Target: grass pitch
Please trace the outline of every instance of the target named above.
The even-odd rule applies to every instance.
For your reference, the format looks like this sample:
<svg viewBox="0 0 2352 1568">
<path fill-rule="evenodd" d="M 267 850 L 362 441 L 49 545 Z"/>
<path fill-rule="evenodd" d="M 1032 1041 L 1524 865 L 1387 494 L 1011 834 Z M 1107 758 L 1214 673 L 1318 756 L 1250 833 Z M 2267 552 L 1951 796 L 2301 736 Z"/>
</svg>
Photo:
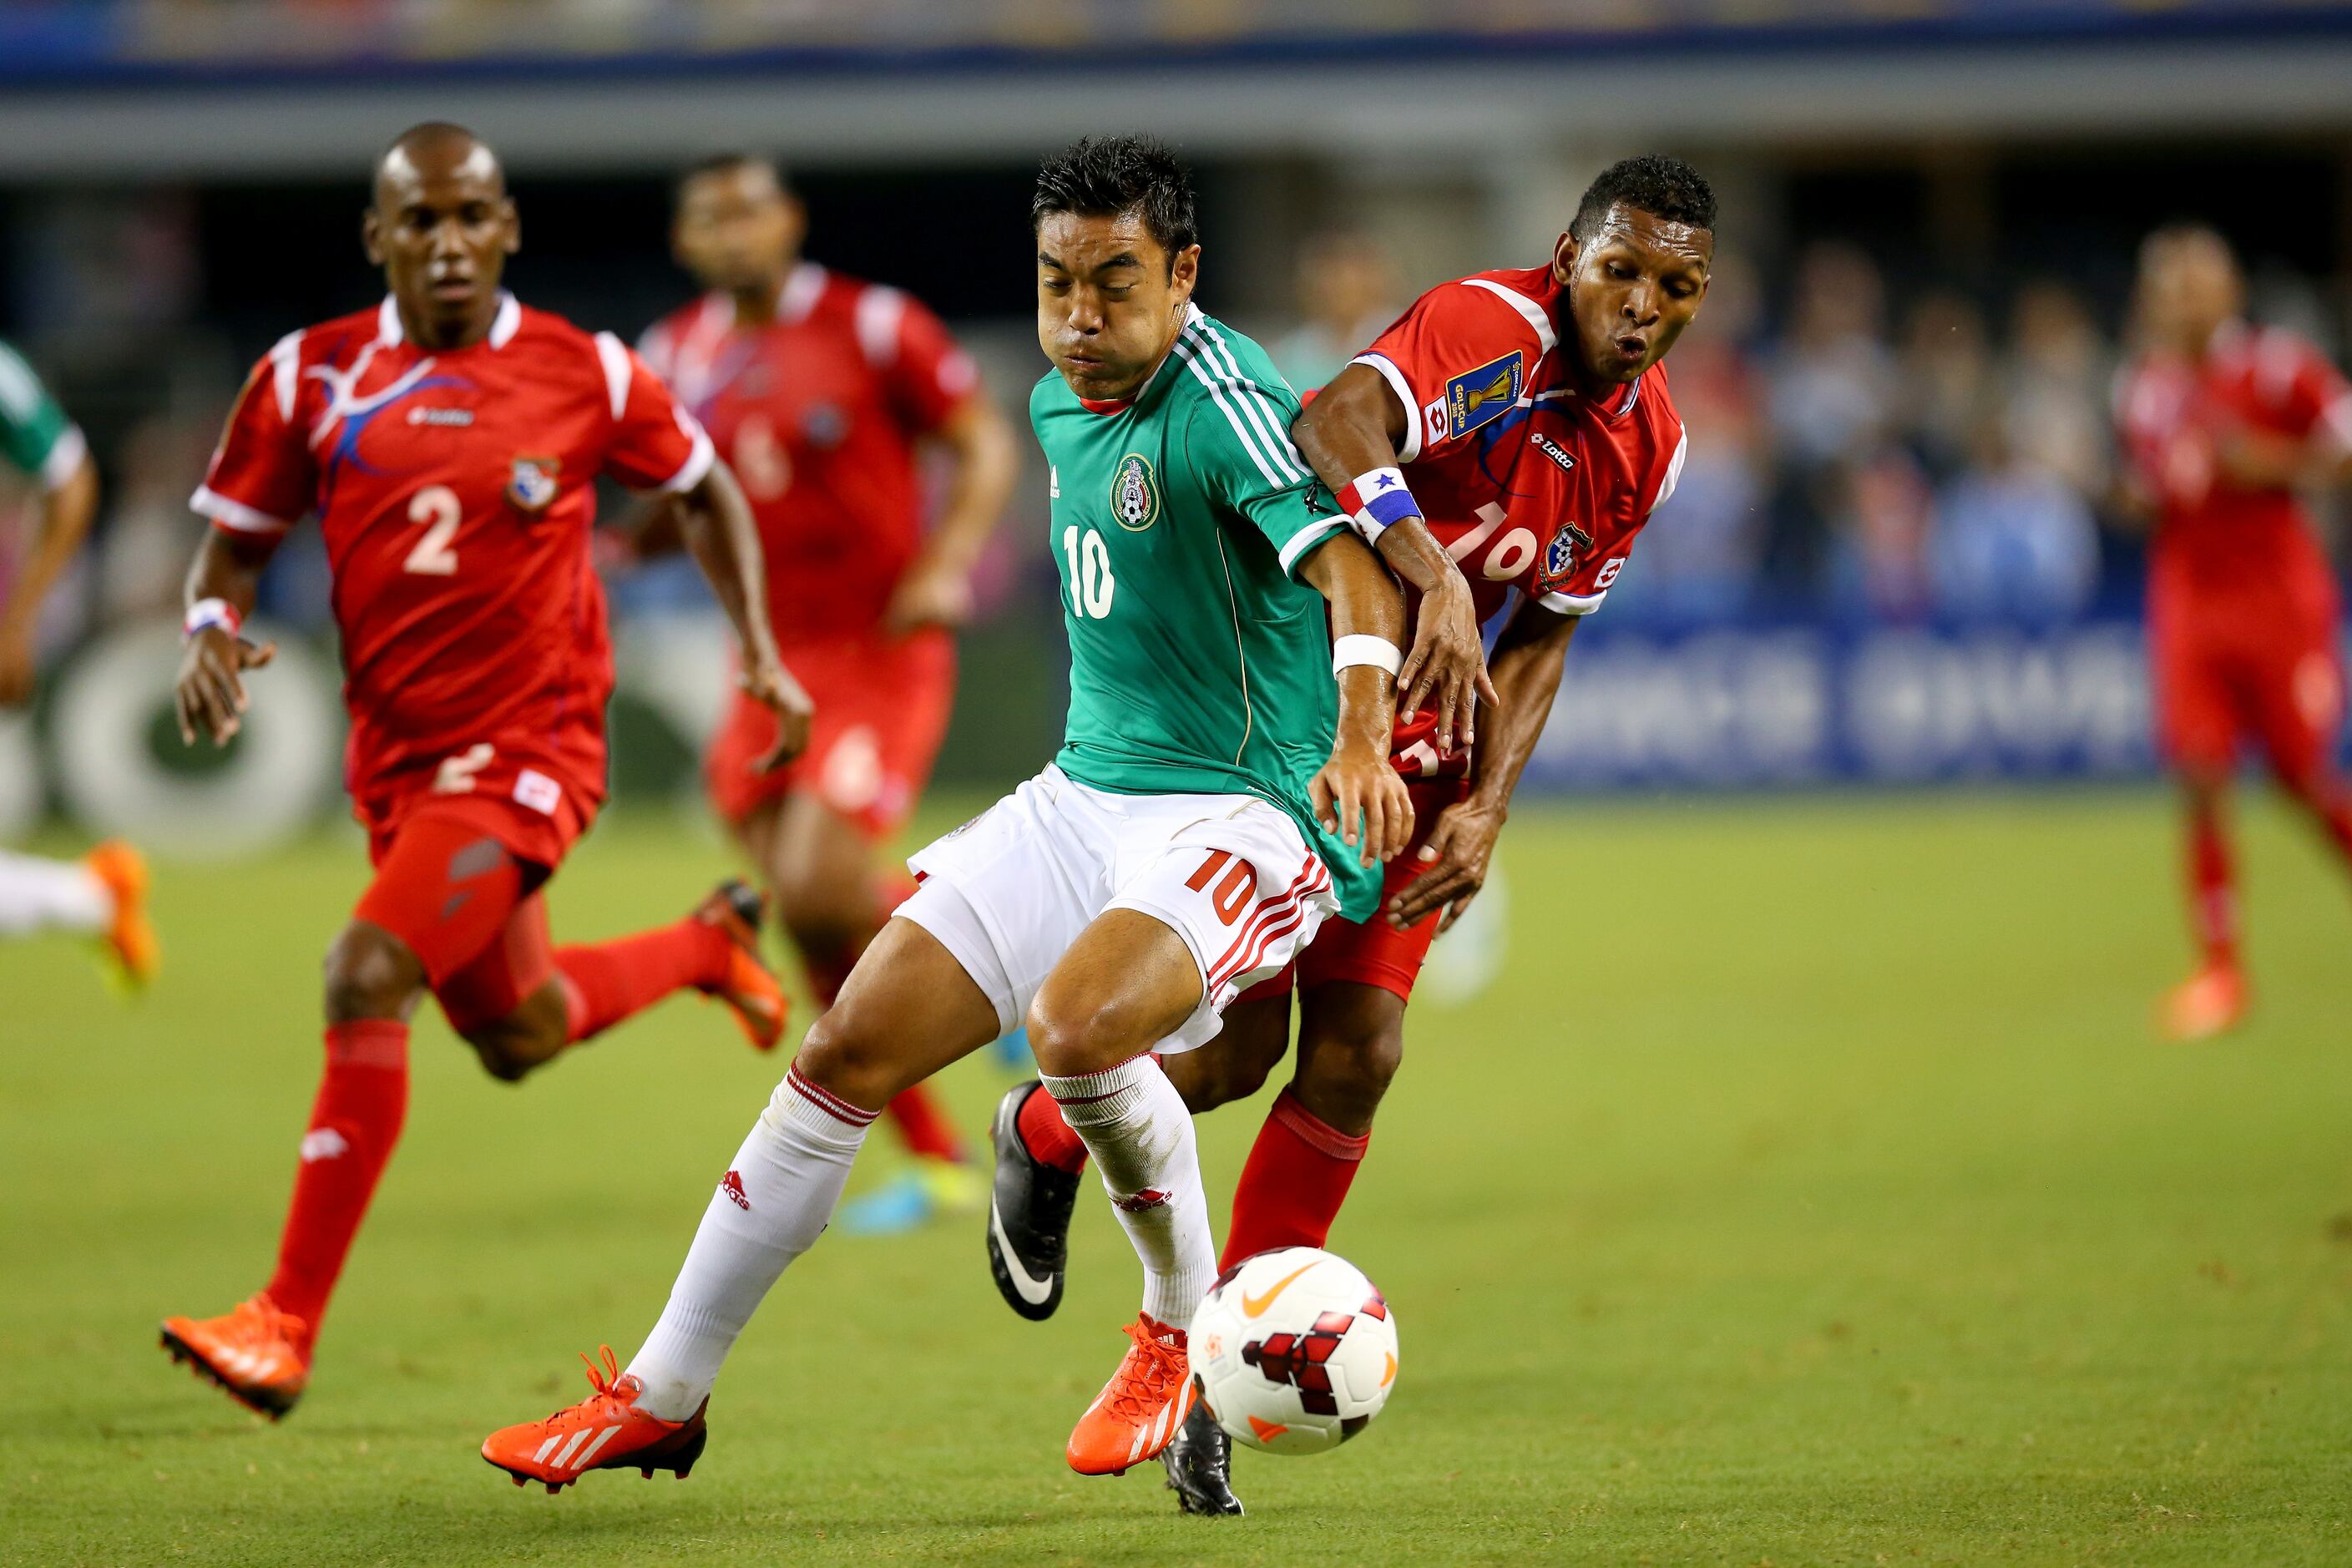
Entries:
<svg viewBox="0 0 2352 1568">
<path fill-rule="evenodd" d="M 0 1561 L 49 1563 L 2346 1563 L 2352 1538 L 2352 898 L 2292 822 L 2250 811 L 2246 856 L 2257 1019 L 2221 1047 L 2159 1047 L 2144 1032 L 2152 994 L 2180 968 L 2169 817 L 2153 795 L 1528 809 L 1505 838 L 1515 903 L 1508 967 L 1475 1004 L 1415 1013 L 1407 1064 L 1335 1245 L 1382 1281 L 1402 1333 L 1398 1394 L 1365 1438 L 1325 1459 L 1236 1458 L 1244 1521 L 1179 1519 L 1152 1466 L 1114 1481 L 1072 1477 L 1059 1446 L 1119 1349 L 1137 1267 L 1104 1207 L 1081 1205 L 1070 1296 L 1050 1324 L 1019 1322 L 993 1297 L 974 1219 L 896 1240 L 829 1237 L 788 1275 L 742 1343 L 713 1405 L 711 1448 L 689 1483 L 603 1473 L 558 1498 L 516 1489 L 476 1457 L 481 1436 L 583 1393 L 575 1352 L 609 1340 L 625 1359 L 656 1315 L 706 1196 L 782 1068 L 747 1053 L 719 1012 L 675 1000 L 518 1089 L 487 1080 L 428 1007 L 418 1026 L 409 1131 L 353 1257 L 304 1407 L 273 1428 L 165 1362 L 153 1326 L 165 1312 L 223 1310 L 265 1279 L 317 1063 L 317 957 L 362 883 L 362 854 L 342 839 L 237 871 L 165 867 L 157 885 L 168 970 L 152 996 L 125 1007 L 61 941 L 0 949 L 0 1173 L 7 1240 L 0 1313 Z M 725 864 L 719 847 L 655 820 L 617 817 L 586 842 L 551 895 L 559 936 L 603 936 L 684 910 Z M 1233 1107 L 1200 1129 L 1219 1215 L 1259 1112 Z M 944 1080 L 966 1125 L 978 1128 L 1003 1078 L 976 1059 Z M 859 1182 L 887 1174 L 893 1152 L 877 1132 Z"/>
</svg>

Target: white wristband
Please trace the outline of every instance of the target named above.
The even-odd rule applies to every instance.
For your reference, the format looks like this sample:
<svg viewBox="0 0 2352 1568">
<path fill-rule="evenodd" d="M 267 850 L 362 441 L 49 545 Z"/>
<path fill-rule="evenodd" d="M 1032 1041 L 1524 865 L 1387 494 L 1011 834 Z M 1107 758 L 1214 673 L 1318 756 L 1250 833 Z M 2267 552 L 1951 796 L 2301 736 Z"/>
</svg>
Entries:
<svg viewBox="0 0 2352 1568">
<path fill-rule="evenodd" d="M 241 630 L 241 617 L 232 605 L 221 597 L 207 597 L 190 605 L 184 619 L 184 638 L 192 637 L 207 627 L 219 626 L 235 637 Z"/>
<path fill-rule="evenodd" d="M 1401 650 L 1386 638 L 1365 634 L 1350 634 L 1336 638 L 1333 645 L 1333 671 L 1335 676 L 1349 667 L 1365 666 L 1378 668 L 1392 677 L 1400 670 L 1402 660 Z"/>
</svg>

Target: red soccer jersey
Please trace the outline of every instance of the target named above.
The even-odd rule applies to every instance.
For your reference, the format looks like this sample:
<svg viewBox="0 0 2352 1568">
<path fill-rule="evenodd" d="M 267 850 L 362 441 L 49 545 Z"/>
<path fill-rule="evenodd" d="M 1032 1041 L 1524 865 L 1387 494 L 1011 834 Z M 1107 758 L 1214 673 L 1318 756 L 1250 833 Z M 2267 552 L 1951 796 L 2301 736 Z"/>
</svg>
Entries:
<svg viewBox="0 0 2352 1568">
<path fill-rule="evenodd" d="M 593 816 L 604 793 L 604 707 L 613 681 L 603 594 L 589 563 L 594 479 L 604 473 L 634 489 L 677 491 L 697 485 L 713 459 L 709 437 L 623 342 L 505 298 L 486 341 L 457 351 L 430 351 L 405 341 L 394 301 L 287 336 L 254 368 L 192 505 L 224 530 L 276 535 L 315 511 L 331 563 L 351 725 L 346 776 L 362 820 L 381 830 L 420 796 L 499 792 L 547 821 L 518 852 L 550 864 Z"/>
<path fill-rule="evenodd" d="M 705 423 L 743 486 L 760 526 L 767 562 L 769 604 L 779 642 L 786 646 L 856 636 L 873 629 L 921 543 L 917 438 L 942 425 L 978 384 L 975 366 L 932 312 L 898 290 L 852 279 L 803 262 L 788 276 L 772 321 L 739 327 L 731 298 L 716 292 L 679 310 L 646 332 L 640 351 Z"/>
<path fill-rule="evenodd" d="M 1493 616 L 1512 586 L 1550 610 L 1579 616 L 1598 608 L 1629 557 L 1633 542 L 1677 479 L 1687 444 L 1660 363 L 1602 400 L 1577 390 L 1554 326 L 1565 295 L 1547 268 L 1490 271 L 1443 284 L 1426 293 L 1354 361 L 1381 374 L 1409 413 L 1401 458 L 1409 484 L 1434 536 L 1458 562 L 1473 590 L 1481 621 Z M 1400 723 L 1399 764 L 1420 775 L 1460 770 L 1459 759 L 1440 759 L 1426 739 L 1434 721 Z"/>
<path fill-rule="evenodd" d="M 2352 386 L 2313 346 L 2289 331 L 2233 323 L 2218 334 L 2201 364 L 2166 353 L 2149 353 L 2127 370 L 2118 384 L 2118 420 L 2124 454 L 2158 509 L 2150 570 L 2152 590 L 2210 600 L 2250 595 L 2267 600 L 2327 576 L 2327 567 L 2303 502 L 2291 489 L 2245 488 L 2221 473 L 2218 454 L 2223 444 L 2241 432 L 2305 441 L 2330 436 L 2342 448 L 2352 449 Z"/>
</svg>

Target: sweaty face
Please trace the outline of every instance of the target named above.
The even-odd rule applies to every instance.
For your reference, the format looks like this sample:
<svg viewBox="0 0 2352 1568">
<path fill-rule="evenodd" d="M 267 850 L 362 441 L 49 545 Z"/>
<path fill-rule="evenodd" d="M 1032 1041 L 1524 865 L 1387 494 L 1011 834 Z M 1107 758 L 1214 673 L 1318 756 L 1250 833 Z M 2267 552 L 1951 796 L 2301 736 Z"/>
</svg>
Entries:
<svg viewBox="0 0 2352 1568">
<path fill-rule="evenodd" d="M 1106 402 L 1132 396 L 1169 352 L 1179 332 L 1196 282 L 1199 247 L 1192 245 L 1171 258 L 1139 215 L 1091 216 L 1049 214 L 1037 226 L 1038 331 L 1041 347 L 1076 395 Z"/>
<path fill-rule="evenodd" d="M 505 258 L 519 249 L 519 222 L 495 157 L 478 142 L 436 142 L 413 150 L 396 147 L 379 169 L 373 205 L 365 217 L 364 237 L 370 259 L 382 266 L 406 323 L 437 346 L 455 346 L 486 334 L 496 310 L 496 297 Z"/>
<path fill-rule="evenodd" d="M 797 252 L 805 226 L 801 205 L 779 187 L 772 174 L 764 167 L 746 165 L 717 170 L 692 177 L 682 191 L 674 229 L 674 247 L 678 259 L 706 288 L 737 292 L 772 283 L 786 270 Z"/>
<path fill-rule="evenodd" d="M 1620 384 L 1633 381 L 1663 356 L 1696 313 L 1706 290 L 1713 248 L 1712 232 L 1659 219 L 1646 212 L 1613 206 L 1582 242 L 1563 235 L 1555 254 L 1554 273 L 1566 282 L 1579 362 L 1586 376 L 1596 385 Z"/>
<path fill-rule="evenodd" d="M 2202 355 L 2214 332 L 2242 308 L 2242 283 L 2232 256 L 2218 237 L 2200 232 L 2155 237 L 2144 248 L 2141 265 L 2141 305 L 2150 334 L 2174 349 L 2193 357 Z"/>
</svg>

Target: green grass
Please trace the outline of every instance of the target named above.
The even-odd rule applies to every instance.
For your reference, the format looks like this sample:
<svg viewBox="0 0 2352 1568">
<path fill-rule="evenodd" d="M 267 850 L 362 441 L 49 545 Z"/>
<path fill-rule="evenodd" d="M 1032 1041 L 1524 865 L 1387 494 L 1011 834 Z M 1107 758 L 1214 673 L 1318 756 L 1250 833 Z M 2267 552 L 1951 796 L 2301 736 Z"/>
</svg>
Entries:
<svg viewBox="0 0 2352 1568">
<path fill-rule="evenodd" d="M 157 890 L 170 966 L 154 994 L 126 1009 L 63 942 L 0 950 L 0 1560 L 42 1563 L 2346 1563 L 2352 1548 L 2352 899 L 2294 823 L 2250 811 L 2246 853 L 2258 1016 L 2227 1045 L 2183 1050 L 2149 1043 L 2147 1007 L 2181 963 L 2168 816 L 2153 795 L 1531 809 L 1505 841 L 1517 911 L 1508 970 L 1475 1005 L 1415 1014 L 1407 1064 L 1335 1245 L 1378 1277 L 1396 1308 L 1404 1354 L 1396 1398 L 1365 1438 L 1327 1459 L 1238 1458 L 1244 1521 L 1178 1519 L 1153 1470 L 1083 1482 L 1062 1467 L 1062 1438 L 1118 1350 L 1137 1267 L 1102 1205 L 1081 1205 L 1070 1298 L 1051 1324 L 1021 1323 L 995 1300 L 973 1222 L 891 1241 L 830 1237 L 789 1274 L 743 1342 L 714 1403 L 712 1448 L 688 1484 L 607 1473 L 559 1498 L 515 1489 L 475 1456 L 482 1434 L 582 1393 L 575 1352 L 608 1339 L 626 1358 L 656 1312 L 707 1194 L 777 1076 L 713 1011 L 677 1000 L 519 1089 L 488 1081 L 427 1008 L 407 1135 L 347 1273 L 310 1399 L 282 1427 L 246 1415 L 155 1350 L 160 1315 L 225 1309 L 264 1278 L 316 1068 L 316 960 L 362 881 L 360 852 L 340 839 L 237 871 L 165 868 Z M 685 906 L 723 863 L 717 846 L 653 820 L 615 818 L 585 844 L 551 894 L 560 936 L 605 935 Z M 1218 1212 L 1259 1115 L 1237 1106 L 1201 1123 Z M 977 1126 L 1002 1080 L 978 1061 L 945 1079 L 959 1112 Z M 860 1177 L 887 1172 L 880 1137 Z"/>
</svg>

